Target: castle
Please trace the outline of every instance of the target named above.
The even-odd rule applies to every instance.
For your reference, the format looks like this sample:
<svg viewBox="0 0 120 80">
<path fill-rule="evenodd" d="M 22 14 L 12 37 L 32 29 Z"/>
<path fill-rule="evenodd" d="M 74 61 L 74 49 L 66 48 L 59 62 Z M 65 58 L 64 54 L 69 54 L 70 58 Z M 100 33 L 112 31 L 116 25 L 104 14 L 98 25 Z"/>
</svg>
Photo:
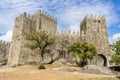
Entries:
<svg viewBox="0 0 120 80">
<path fill-rule="evenodd" d="M 49 15 L 39 10 L 39 11 L 32 15 L 28 15 L 25 13 L 24 13 L 15 19 L 14 29 L 13 33 L 12 40 L 10 47 L 8 61 L 8 65 L 11 66 L 27 64 L 32 63 L 30 64 L 37 63 L 35 64 L 39 63 L 40 59 L 39 53 L 38 49 L 33 50 L 28 48 L 24 46 L 26 43 L 30 43 L 30 41 L 26 40 L 26 36 L 31 35 L 34 31 L 41 32 L 39 31 L 44 31 L 48 33 L 49 34 L 57 36 L 55 42 L 53 46 L 50 46 L 51 51 L 50 52 L 45 54 L 44 57 L 45 63 L 50 63 L 51 61 L 61 57 L 62 58 L 68 59 L 68 61 L 71 60 L 70 56 L 67 52 L 67 45 L 68 45 L 76 41 L 86 41 L 94 45 L 95 45 L 98 54 L 100 58 L 101 61 L 102 59 L 102 65 L 107 65 L 108 60 L 110 53 L 108 39 L 107 29 L 106 20 L 105 16 L 101 16 L 89 15 L 87 16 L 81 21 L 80 26 L 80 32 L 75 32 L 71 33 L 71 31 L 61 32 L 57 30 L 57 20 Z"/>
</svg>

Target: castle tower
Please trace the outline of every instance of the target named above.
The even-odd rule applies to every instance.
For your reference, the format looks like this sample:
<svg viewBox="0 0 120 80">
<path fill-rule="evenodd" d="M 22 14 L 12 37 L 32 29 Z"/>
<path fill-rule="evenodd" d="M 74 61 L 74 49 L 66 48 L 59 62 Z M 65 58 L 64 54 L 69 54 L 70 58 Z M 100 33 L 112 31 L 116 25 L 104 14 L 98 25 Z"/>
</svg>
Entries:
<svg viewBox="0 0 120 80">
<path fill-rule="evenodd" d="M 56 19 L 52 17 L 44 12 L 43 12 L 40 10 L 38 11 L 34 14 L 33 14 L 31 18 L 35 23 L 36 31 L 38 31 L 39 33 L 40 30 L 45 31 L 49 33 L 56 33 L 57 29 L 57 23 Z"/>
<path fill-rule="evenodd" d="M 105 55 L 106 57 L 110 55 L 109 47 L 108 36 L 107 29 L 106 20 L 105 16 L 101 15 L 103 16 L 99 15 L 95 16 L 97 15 L 89 15 L 85 17 L 80 24 L 80 37 L 81 41 L 87 41 L 87 42 L 92 44 L 96 47 L 97 51 L 97 54 Z"/>
<path fill-rule="evenodd" d="M 30 35 L 34 32 L 36 31 L 37 32 L 42 31 L 40 30 L 45 31 L 49 33 L 55 33 L 57 28 L 57 23 L 56 19 L 53 18 L 49 16 L 41 11 L 39 11 L 34 14 L 30 16 L 30 14 L 28 17 L 26 13 L 23 13 L 21 16 L 17 17 L 16 17 L 15 21 L 13 34 L 12 39 L 12 41 L 10 47 L 9 55 L 8 60 L 8 64 L 9 66 L 13 66 L 29 63 L 34 63 L 32 62 L 38 63 L 40 59 L 39 52 L 36 50 L 32 50 L 29 48 L 25 47 L 26 44 L 31 43 L 30 41 L 26 40 L 26 37 Z"/>
</svg>

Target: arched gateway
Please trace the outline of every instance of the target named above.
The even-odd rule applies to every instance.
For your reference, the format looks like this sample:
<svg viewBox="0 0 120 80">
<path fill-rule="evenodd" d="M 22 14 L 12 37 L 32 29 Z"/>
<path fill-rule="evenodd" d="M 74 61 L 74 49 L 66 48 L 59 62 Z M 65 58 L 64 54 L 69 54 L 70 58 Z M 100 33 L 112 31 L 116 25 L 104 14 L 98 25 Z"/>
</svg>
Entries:
<svg viewBox="0 0 120 80">
<path fill-rule="evenodd" d="M 93 59 L 89 61 L 89 64 L 98 65 L 103 66 L 107 66 L 107 59 L 105 55 L 101 54 L 97 54 Z"/>
<path fill-rule="evenodd" d="M 102 54 L 98 54 L 98 56 L 100 56 L 103 61 L 103 65 L 102 63 L 103 66 L 107 66 L 107 60 L 106 56 Z"/>
</svg>

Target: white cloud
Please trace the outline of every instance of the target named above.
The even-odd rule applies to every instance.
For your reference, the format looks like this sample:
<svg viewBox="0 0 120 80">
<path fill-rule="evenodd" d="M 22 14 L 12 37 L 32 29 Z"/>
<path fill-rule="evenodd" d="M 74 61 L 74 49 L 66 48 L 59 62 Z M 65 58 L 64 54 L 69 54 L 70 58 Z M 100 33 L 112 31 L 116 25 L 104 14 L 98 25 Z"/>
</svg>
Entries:
<svg viewBox="0 0 120 80">
<path fill-rule="evenodd" d="M 79 29 L 80 22 L 83 18 L 85 15 L 90 14 L 102 14 L 106 15 L 107 19 L 108 26 L 110 26 L 116 23 L 119 19 L 118 15 L 115 10 L 116 10 L 113 5 L 113 3 L 109 1 L 110 2 L 104 2 L 104 0 L 10 0 L 0 0 L 0 33 L 4 33 L 8 31 L 12 31 L 13 29 L 14 21 L 15 17 L 19 15 L 24 12 L 30 13 L 34 13 L 35 11 L 40 9 L 47 12 L 48 14 L 52 15 L 57 18 L 58 22 L 58 28 L 63 29 L 68 29 L 78 31 Z"/>
<path fill-rule="evenodd" d="M 11 21 L 14 21 L 14 18 L 18 15 L 19 15 L 25 11 L 29 13 L 32 13 L 36 11 L 37 10 L 41 9 L 45 11 L 47 11 L 47 13 L 51 14 L 58 18 L 58 21 L 62 22 L 63 20 L 64 22 L 63 24 L 73 25 L 72 24 L 78 25 L 79 22 L 80 24 L 80 20 L 87 14 L 105 14 L 107 17 L 107 19 L 109 26 L 114 23 L 118 20 L 117 16 L 113 8 L 113 6 L 111 2 L 104 2 L 100 0 L 94 0 L 90 1 L 86 0 L 81 1 L 81 0 L 80 1 L 74 0 L 68 1 L 70 0 L 51 0 L 53 1 L 49 0 L 13 0 L 11 1 L 7 0 L 3 0 L 1 1 L 0 2 L 1 7 L 0 5 L 1 12 L 0 10 L 0 13 L 3 15 L 0 15 L 0 20 L 4 15 L 7 17 L 3 18 L 7 21 L 1 21 L 4 22 L 4 23 L 8 21 L 8 17 L 9 18 L 11 24 L 7 24 L 5 25 L 3 23 L 3 26 L 9 26 L 12 28 L 13 26 L 13 22 L 11 23 Z"/>
<path fill-rule="evenodd" d="M 1 36 L 0 35 L 0 40 L 1 40 L 5 41 L 10 42 L 12 37 L 12 31 L 8 31 L 7 33 Z"/>
<path fill-rule="evenodd" d="M 108 26 L 110 26 L 118 21 L 118 18 L 115 12 L 114 11 L 113 7 L 111 3 L 104 3 L 99 0 L 100 1 L 96 0 L 94 3 L 93 5 L 93 3 L 83 2 L 82 2 L 78 5 L 72 5 L 68 7 L 65 7 L 59 15 L 61 17 L 59 18 L 62 22 L 63 21 L 67 24 L 71 26 L 72 24 L 77 25 L 79 25 L 81 20 L 84 19 L 82 18 L 88 14 L 106 15 L 107 19 Z"/>
<path fill-rule="evenodd" d="M 117 33 L 115 34 L 109 38 L 109 43 L 111 44 L 119 40 L 120 38 L 120 33 Z"/>
<path fill-rule="evenodd" d="M 79 27 L 76 25 L 70 25 L 69 30 L 72 32 L 76 31 L 74 32 L 76 32 L 80 31 L 80 27 Z"/>
<path fill-rule="evenodd" d="M 120 37 L 120 33 L 117 33 L 112 36 L 112 37 L 114 40 L 118 40 Z"/>
</svg>

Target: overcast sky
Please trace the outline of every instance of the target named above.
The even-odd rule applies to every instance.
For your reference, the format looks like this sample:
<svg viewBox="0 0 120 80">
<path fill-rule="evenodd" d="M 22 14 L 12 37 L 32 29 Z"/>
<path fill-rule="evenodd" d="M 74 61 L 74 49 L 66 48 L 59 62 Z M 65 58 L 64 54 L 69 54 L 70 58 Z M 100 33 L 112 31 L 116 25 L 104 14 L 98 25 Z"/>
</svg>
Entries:
<svg viewBox="0 0 120 80">
<path fill-rule="evenodd" d="M 15 18 L 24 12 L 27 12 L 28 14 L 32 14 L 36 12 L 38 10 L 42 10 L 47 13 L 51 15 L 56 18 L 57 18 L 58 24 L 58 29 L 64 30 L 68 30 L 68 29 L 72 30 L 79 31 L 79 26 L 80 22 L 83 18 L 85 16 L 88 14 L 102 15 L 106 15 L 107 20 L 107 24 L 109 37 L 109 42 L 112 43 L 116 41 L 119 36 L 120 38 L 120 0 L 0 0 L 0 39 L 7 41 L 10 41 L 12 36 L 13 27 Z"/>
</svg>

